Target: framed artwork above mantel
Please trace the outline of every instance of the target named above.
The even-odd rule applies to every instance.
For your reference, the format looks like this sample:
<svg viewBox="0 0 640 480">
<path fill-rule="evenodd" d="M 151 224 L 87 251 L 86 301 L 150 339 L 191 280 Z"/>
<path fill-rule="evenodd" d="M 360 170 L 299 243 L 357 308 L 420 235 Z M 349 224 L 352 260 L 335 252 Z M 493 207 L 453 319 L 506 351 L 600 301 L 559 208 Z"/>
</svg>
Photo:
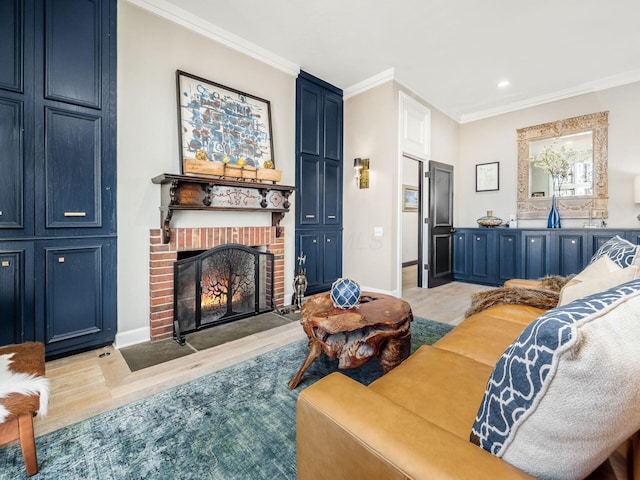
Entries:
<svg viewBox="0 0 640 480">
<path fill-rule="evenodd" d="M 183 174 L 196 174 L 201 173 L 197 163 L 208 162 L 218 162 L 213 165 L 272 169 L 274 164 L 270 101 L 258 97 L 179 70 L 176 72 L 181 170 Z"/>
</svg>

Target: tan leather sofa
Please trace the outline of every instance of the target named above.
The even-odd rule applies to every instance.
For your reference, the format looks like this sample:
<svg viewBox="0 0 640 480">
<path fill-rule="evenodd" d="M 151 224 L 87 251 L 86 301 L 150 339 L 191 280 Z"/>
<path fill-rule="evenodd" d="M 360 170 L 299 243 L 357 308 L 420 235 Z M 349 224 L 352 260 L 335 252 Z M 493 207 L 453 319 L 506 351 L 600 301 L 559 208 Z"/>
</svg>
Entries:
<svg viewBox="0 0 640 480">
<path fill-rule="evenodd" d="M 528 324 L 540 315 L 544 310 L 521 305 L 500 305 L 471 316 L 432 346 L 422 346 L 403 363 L 367 387 L 339 373 L 333 373 L 301 392 L 297 405 L 297 457 L 298 479 L 315 479 L 516 479 L 532 477 L 470 442 L 469 435 L 493 367 L 502 353 Z M 610 478 L 602 467 L 588 478 Z"/>
</svg>

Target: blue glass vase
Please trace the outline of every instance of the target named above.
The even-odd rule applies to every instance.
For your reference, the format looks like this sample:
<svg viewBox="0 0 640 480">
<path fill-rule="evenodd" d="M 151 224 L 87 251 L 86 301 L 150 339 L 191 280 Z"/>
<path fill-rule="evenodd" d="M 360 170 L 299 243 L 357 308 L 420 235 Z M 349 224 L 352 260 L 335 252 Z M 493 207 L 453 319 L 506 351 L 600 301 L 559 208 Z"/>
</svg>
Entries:
<svg viewBox="0 0 640 480">
<path fill-rule="evenodd" d="M 554 194 L 552 197 L 551 209 L 549 213 L 548 219 L 547 228 L 561 228 L 561 222 L 559 213 L 556 207 L 556 198 Z"/>
</svg>

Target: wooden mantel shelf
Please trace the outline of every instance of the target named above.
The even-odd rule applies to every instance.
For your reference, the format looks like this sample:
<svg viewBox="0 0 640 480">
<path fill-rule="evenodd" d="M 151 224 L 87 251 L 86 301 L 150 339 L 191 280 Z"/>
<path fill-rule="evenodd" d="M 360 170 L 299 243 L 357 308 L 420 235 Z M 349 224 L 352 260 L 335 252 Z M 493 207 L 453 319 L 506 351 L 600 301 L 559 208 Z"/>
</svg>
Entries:
<svg viewBox="0 0 640 480">
<path fill-rule="evenodd" d="M 161 225 L 163 242 L 167 244 L 170 240 L 170 224 L 174 211 L 181 210 L 226 211 L 253 211 L 270 212 L 272 216 L 272 225 L 277 227 L 276 235 L 280 236 L 282 231 L 279 224 L 285 213 L 289 211 L 290 204 L 289 197 L 296 187 L 291 186 L 248 181 L 223 179 L 201 176 L 170 174 L 165 173 L 157 176 L 152 179 L 153 184 L 160 184 L 162 188 L 161 213 Z"/>
</svg>

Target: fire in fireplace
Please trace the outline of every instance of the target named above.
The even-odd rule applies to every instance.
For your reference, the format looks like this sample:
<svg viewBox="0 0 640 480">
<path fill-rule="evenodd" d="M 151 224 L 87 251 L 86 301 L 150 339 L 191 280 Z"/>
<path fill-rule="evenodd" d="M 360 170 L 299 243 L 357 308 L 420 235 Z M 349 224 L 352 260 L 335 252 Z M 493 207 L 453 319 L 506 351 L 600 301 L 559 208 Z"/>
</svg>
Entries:
<svg viewBox="0 0 640 480">
<path fill-rule="evenodd" d="M 239 244 L 226 244 L 201 252 L 186 252 L 185 258 L 179 258 L 174 265 L 174 337 L 180 344 L 184 344 L 184 334 L 273 310 L 273 286 L 274 258 L 273 254 Z"/>
</svg>

